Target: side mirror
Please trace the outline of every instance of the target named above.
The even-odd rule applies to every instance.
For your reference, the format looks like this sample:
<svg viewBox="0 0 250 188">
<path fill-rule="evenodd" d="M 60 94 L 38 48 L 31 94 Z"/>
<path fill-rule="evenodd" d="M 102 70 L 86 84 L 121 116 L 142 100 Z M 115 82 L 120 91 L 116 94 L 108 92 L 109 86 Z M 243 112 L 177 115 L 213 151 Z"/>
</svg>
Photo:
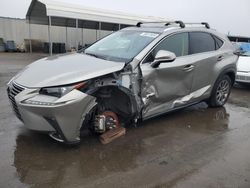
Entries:
<svg viewBox="0 0 250 188">
<path fill-rule="evenodd" d="M 154 60 L 151 65 L 153 68 L 157 68 L 161 63 L 173 62 L 176 58 L 176 55 L 173 53 L 169 51 L 161 50 L 159 51 L 158 51 L 156 55 Z"/>
</svg>

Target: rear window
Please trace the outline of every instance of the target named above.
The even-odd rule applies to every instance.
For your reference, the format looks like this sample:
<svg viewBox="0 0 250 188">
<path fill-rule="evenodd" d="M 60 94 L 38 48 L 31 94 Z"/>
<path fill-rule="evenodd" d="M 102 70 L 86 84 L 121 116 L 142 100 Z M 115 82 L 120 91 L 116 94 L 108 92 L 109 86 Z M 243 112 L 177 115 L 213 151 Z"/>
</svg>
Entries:
<svg viewBox="0 0 250 188">
<path fill-rule="evenodd" d="M 189 36 L 190 36 L 190 47 L 189 52 L 190 54 L 194 54 L 199 53 L 212 51 L 216 50 L 216 45 L 215 40 L 209 33 L 201 32 L 191 32 Z"/>
</svg>

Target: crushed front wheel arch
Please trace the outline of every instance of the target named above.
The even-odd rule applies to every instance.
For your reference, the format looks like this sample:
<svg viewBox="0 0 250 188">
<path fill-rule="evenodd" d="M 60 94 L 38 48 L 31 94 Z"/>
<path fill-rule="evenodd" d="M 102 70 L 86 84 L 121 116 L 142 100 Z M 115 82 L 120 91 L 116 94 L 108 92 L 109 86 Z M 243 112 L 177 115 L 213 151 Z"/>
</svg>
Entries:
<svg viewBox="0 0 250 188">
<path fill-rule="evenodd" d="M 110 86 L 106 86 L 108 87 L 103 87 L 93 94 L 97 99 L 97 108 L 99 113 L 106 111 L 111 111 L 118 115 L 119 118 L 122 123 L 122 124 L 126 124 L 133 119 L 136 115 L 136 109 L 135 107 L 136 103 L 134 100 L 132 95 L 127 92 L 128 93 L 126 93 L 118 87 Z"/>
<path fill-rule="evenodd" d="M 135 122 L 136 117 L 138 116 L 137 109 L 136 105 L 137 105 L 133 95 L 130 92 L 130 91 L 125 88 L 114 86 L 105 86 L 99 88 L 92 93 L 90 95 L 96 98 L 96 105 L 86 116 L 81 129 L 82 133 L 84 129 L 89 129 L 91 132 L 96 133 L 100 132 L 101 131 L 96 131 L 95 122 L 97 117 L 101 118 L 103 118 L 99 116 L 105 115 L 107 112 L 111 112 L 116 115 L 119 122 L 119 126 L 123 126 L 124 127 L 131 124 Z"/>
</svg>

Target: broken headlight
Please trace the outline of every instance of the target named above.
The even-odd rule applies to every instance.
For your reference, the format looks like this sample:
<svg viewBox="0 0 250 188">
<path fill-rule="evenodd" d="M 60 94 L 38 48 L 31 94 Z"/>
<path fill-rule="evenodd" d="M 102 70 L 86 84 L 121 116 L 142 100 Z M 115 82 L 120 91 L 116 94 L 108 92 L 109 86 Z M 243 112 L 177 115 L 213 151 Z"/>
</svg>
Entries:
<svg viewBox="0 0 250 188">
<path fill-rule="evenodd" d="M 65 95 L 74 89 L 79 89 L 85 86 L 86 84 L 86 82 L 82 82 L 77 84 L 67 86 L 55 87 L 42 88 L 39 92 L 40 94 L 52 96 L 60 98 L 61 97 Z"/>
</svg>

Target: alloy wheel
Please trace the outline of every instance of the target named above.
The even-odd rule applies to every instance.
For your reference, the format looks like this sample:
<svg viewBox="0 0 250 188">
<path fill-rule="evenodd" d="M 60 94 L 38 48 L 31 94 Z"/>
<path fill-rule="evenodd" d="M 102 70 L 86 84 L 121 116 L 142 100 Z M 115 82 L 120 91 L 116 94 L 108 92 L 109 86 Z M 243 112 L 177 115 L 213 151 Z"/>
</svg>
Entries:
<svg viewBox="0 0 250 188">
<path fill-rule="evenodd" d="M 229 95 L 230 89 L 230 84 L 228 80 L 223 80 L 219 83 L 216 93 L 216 99 L 218 104 L 220 105 L 224 105 Z"/>
</svg>

